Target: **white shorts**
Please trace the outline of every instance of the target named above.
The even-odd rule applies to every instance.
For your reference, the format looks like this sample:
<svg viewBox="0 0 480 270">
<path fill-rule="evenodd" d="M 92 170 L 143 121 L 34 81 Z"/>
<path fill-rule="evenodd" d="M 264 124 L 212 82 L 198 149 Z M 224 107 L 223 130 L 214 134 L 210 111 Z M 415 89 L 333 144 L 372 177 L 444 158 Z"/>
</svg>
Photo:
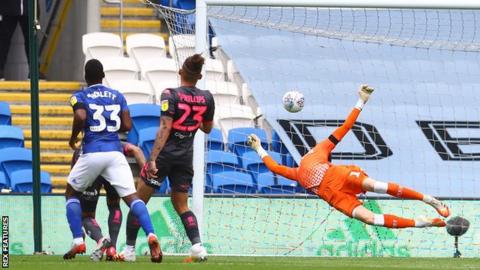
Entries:
<svg viewBox="0 0 480 270">
<path fill-rule="evenodd" d="M 132 194 L 136 192 L 133 176 L 129 165 L 125 157 L 122 153 L 115 151 L 109 152 L 100 152 L 81 154 L 78 160 L 72 169 L 68 177 L 68 182 L 76 191 L 81 192 L 85 191 L 90 186 L 91 186 L 98 176 L 102 176 L 107 181 L 115 188 L 120 197 L 124 197 Z"/>
</svg>

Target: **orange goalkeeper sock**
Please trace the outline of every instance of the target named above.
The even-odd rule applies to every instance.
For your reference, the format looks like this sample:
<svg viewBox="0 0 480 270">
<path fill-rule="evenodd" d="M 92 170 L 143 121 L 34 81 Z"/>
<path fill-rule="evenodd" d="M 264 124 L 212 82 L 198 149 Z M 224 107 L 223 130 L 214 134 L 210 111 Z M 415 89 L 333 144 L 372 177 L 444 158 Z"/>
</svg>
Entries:
<svg viewBox="0 0 480 270">
<path fill-rule="evenodd" d="M 415 227 L 415 220 L 411 219 L 404 218 L 392 215 L 386 214 L 383 215 L 379 214 L 375 214 L 374 217 L 374 225 L 387 227 L 390 228 L 400 228 Z"/>
<path fill-rule="evenodd" d="M 410 199 L 419 200 L 423 200 L 424 196 L 423 194 L 412 189 L 405 187 L 403 187 L 395 183 L 388 183 L 387 194 L 399 198 Z"/>
</svg>

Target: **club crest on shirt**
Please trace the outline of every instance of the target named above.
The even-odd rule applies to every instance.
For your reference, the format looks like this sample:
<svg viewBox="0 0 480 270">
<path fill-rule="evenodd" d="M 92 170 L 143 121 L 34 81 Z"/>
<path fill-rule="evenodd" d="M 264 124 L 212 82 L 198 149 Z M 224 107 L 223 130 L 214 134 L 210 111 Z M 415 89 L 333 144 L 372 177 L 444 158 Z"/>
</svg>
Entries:
<svg viewBox="0 0 480 270">
<path fill-rule="evenodd" d="M 72 96 L 70 100 L 71 106 L 73 106 L 78 103 L 76 96 Z"/>
<path fill-rule="evenodd" d="M 161 103 L 161 109 L 163 112 L 167 111 L 169 107 L 168 100 L 163 100 Z"/>
</svg>

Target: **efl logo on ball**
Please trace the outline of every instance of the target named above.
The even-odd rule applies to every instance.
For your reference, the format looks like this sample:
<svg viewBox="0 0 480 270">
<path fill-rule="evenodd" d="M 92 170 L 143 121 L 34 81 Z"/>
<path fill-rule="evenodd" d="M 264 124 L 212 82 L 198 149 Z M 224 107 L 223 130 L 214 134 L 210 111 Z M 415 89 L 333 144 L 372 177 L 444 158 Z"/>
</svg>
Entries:
<svg viewBox="0 0 480 270">
<path fill-rule="evenodd" d="M 283 97 L 283 105 L 286 110 L 292 113 L 294 113 L 298 112 L 302 110 L 304 106 L 304 98 L 303 94 L 297 91 L 289 91 L 288 93 L 287 91 Z"/>
</svg>

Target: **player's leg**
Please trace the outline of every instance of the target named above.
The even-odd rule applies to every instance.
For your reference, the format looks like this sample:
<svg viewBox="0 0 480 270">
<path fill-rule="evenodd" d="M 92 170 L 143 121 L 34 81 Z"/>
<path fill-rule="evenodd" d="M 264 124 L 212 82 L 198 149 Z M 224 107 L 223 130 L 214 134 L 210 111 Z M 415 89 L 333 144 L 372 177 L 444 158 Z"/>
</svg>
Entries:
<svg viewBox="0 0 480 270">
<path fill-rule="evenodd" d="M 96 207 L 98 202 L 99 196 L 99 192 L 101 187 L 101 183 L 99 183 L 97 178 L 94 184 L 88 187 L 82 194 L 80 201 L 82 209 L 82 220 L 83 226 L 87 235 L 97 243 L 103 238 L 103 234 L 99 225 L 95 219 Z"/>
<path fill-rule="evenodd" d="M 81 193 L 86 190 L 86 188 L 92 184 L 103 168 L 102 161 L 95 153 L 93 153 L 86 155 L 82 155 L 72 169 L 68 177 L 66 192 L 66 213 L 68 222 L 74 239 L 73 241 L 72 248 L 64 255 L 64 259 L 70 259 L 74 258 L 76 254 L 85 252 L 85 245 L 83 240 L 82 221 L 82 210 L 80 200 Z"/>
<path fill-rule="evenodd" d="M 449 209 L 444 203 L 433 197 L 429 195 L 425 195 L 421 193 L 407 187 L 404 187 L 392 182 L 387 183 L 375 180 L 367 176 L 362 183 L 362 190 L 367 191 L 383 194 L 388 194 L 394 197 L 406 199 L 420 200 L 430 205 L 436 209 L 438 213 L 444 217 L 448 217 L 450 213 L 449 214 Z M 351 173 L 357 173 L 356 171 Z"/>
<path fill-rule="evenodd" d="M 148 242 L 150 249 L 152 262 L 161 262 L 162 258 L 162 254 L 157 236 L 155 235 L 153 226 L 148 211 L 144 202 L 138 196 L 135 189 L 133 176 L 128 163 L 124 155 L 119 152 L 107 152 L 111 158 L 109 166 L 103 171 L 102 176 L 114 187 L 118 194 L 125 202 L 129 206 L 132 213 L 138 220 L 140 225 L 148 237 Z"/>
<path fill-rule="evenodd" d="M 184 226 L 187 235 L 192 245 L 190 252 L 190 258 L 187 258 L 187 261 L 202 261 L 206 260 L 207 253 L 205 248 L 202 245 L 197 220 L 195 214 L 188 208 L 188 191 L 192 184 L 193 170 L 191 163 L 186 163 L 187 165 L 174 166 L 169 174 L 169 178 L 172 192 L 171 195 L 171 201 Z"/>
<path fill-rule="evenodd" d="M 389 228 L 402 228 L 415 227 L 419 228 L 428 227 L 444 227 L 446 224 L 442 219 L 438 218 L 429 219 L 421 217 L 414 219 L 410 219 L 388 214 L 375 214 L 369 210 L 362 205 L 358 205 L 352 212 L 352 217 L 370 225 L 381 226 Z"/>
<path fill-rule="evenodd" d="M 122 221 L 122 212 L 120 208 L 120 198 L 118 194 L 112 186 L 106 181 L 102 178 L 103 185 L 106 192 L 106 199 L 109 212 L 108 221 L 109 232 L 110 240 L 110 246 L 106 249 L 107 260 L 111 260 L 115 259 L 116 253 L 116 245 Z"/>
</svg>

